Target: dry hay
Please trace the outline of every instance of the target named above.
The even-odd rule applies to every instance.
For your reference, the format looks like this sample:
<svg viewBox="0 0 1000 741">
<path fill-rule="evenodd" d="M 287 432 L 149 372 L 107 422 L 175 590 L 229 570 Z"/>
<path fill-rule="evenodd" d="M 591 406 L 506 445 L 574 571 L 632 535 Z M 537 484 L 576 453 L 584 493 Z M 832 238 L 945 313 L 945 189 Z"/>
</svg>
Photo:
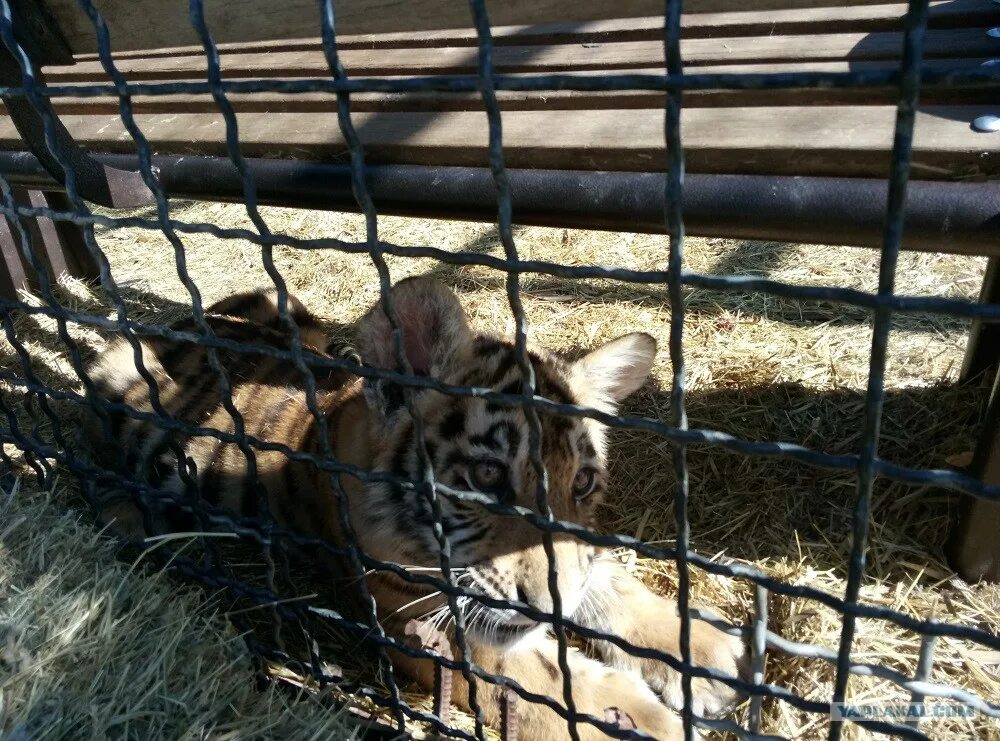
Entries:
<svg viewBox="0 0 1000 741">
<path fill-rule="evenodd" d="M 306 693 L 291 693 L 271 685 L 258 692 L 249 669 L 250 659 L 244 641 L 202 591 L 179 584 L 164 572 L 144 569 L 142 562 L 126 563 L 116 560 L 114 544 L 65 506 L 64 495 L 16 488 L 0 493 L 0 737 L 11 739 L 117 738 L 142 740 L 155 738 L 192 739 L 345 738 L 352 732 L 341 717 Z"/>
<path fill-rule="evenodd" d="M 871 333 L 869 311 L 860 308 L 747 293 L 686 289 L 685 343 L 689 417 L 692 427 L 722 430 L 748 440 L 791 441 L 833 454 L 859 450 Z M 850 473 L 816 469 L 780 458 L 753 458 L 695 445 L 690 448 L 692 547 L 705 556 L 751 564 L 774 577 L 844 595 L 855 483 Z M 918 618 L 937 617 L 995 632 L 1000 628 L 1000 586 L 964 584 L 948 569 L 941 550 L 957 500 L 948 492 L 881 480 L 875 486 L 867 573 L 861 594 L 865 603 L 893 608 Z M 938 468 L 971 450 L 986 396 L 984 387 L 955 385 L 969 328 L 965 322 L 942 316 L 906 313 L 893 320 L 881 454 L 895 463 Z M 670 363 L 666 350 L 670 314 L 665 287 L 524 275 L 521 286 L 533 341 L 561 351 L 591 345 L 632 329 L 652 332 L 662 346 L 653 380 L 626 405 L 626 412 L 669 420 Z M 764 275 L 783 282 L 875 289 L 879 253 L 862 249 L 688 238 L 685 266 L 700 272 Z M 612 436 L 613 490 L 603 516 L 609 530 L 672 545 L 672 474 L 668 443 L 653 434 L 617 430 Z M 291 289 L 341 337 L 378 295 L 377 275 L 367 256 L 279 248 L 274 256 Z M 158 232 L 137 230 L 100 231 L 99 236 L 134 319 L 161 322 L 189 314 L 190 300 L 176 276 L 172 249 Z M 593 263 L 639 269 L 664 268 L 668 247 L 664 237 L 520 227 L 516 235 L 521 257 L 577 265 Z M 187 264 L 207 304 L 239 289 L 270 285 L 255 244 L 186 234 Z M 477 266 L 451 267 L 426 259 L 388 258 L 393 277 L 433 274 L 457 291 L 477 328 L 508 333 L 513 327 L 501 273 Z M 904 294 L 975 298 L 985 262 L 980 258 L 903 253 L 896 288 Z M 493 226 L 383 217 L 380 237 L 391 242 L 500 256 Z M 988 700 L 1000 698 L 1000 655 L 966 641 L 940 639 L 931 680 L 963 687 Z M 841 623 L 838 614 L 812 601 L 771 594 L 770 629 L 785 638 L 837 649 Z M 913 674 L 921 638 L 889 622 L 860 620 L 853 657 Z M 350 215 L 268 208 L 263 212 L 272 230 L 300 238 L 333 237 L 364 241 L 363 219 Z M 821 660 L 770 653 L 766 680 L 817 701 L 830 699 L 835 669 Z M 753 585 L 694 569 L 693 597 L 733 620 L 745 623 L 752 615 Z M 54 339 L 52 322 L 25 318 L 17 326 L 45 378 L 70 383 L 71 370 Z M 803 713 L 784 702 L 765 700 L 763 731 L 793 738 L 825 738 L 828 717 Z M 935 739 L 1000 738 L 998 724 L 981 716 L 973 719 L 927 722 L 921 727 Z M 249 228 L 242 206 L 175 203 L 174 218 Z M 907 700 L 907 693 L 883 680 L 852 677 L 849 696 L 856 701 Z M 673 565 L 632 558 L 633 567 L 656 588 L 673 595 L 677 588 Z M 61 292 L 70 307 L 108 314 L 107 304 L 90 288 L 65 280 Z M 98 351 L 105 340 L 95 331 L 73 329 L 88 351 Z M 868 737 L 860 728 L 849 726 L 846 738 Z M 405 697 L 426 707 L 426 699 L 408 689 Z"/>
</svg>

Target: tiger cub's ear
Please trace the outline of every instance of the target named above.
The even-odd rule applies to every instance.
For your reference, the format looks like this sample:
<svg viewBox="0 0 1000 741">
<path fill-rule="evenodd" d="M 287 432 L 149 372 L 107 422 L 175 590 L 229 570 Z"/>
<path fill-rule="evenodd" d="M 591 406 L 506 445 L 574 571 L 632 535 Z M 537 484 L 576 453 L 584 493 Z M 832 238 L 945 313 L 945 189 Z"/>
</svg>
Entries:
<svg viewBox="0 0 1000 741">
<path fill-rule="evenodd" d="M 655 339 L 647 333 L 636 332 L 624 335 L 601 346 L 576 361 L 572 367 L 573 387 L 577 389 L 584 403 L 609 412 L 614 410 L 619 402 L 637 390 L 645 381 L 652 368 L 657 347 Z"/>
<path fill-rule="evenodd" d="M 401 281 L 391 289 L 391 298 L 403 337 L 405 355 L 415 374 L 446 378 L 453 367 L 461 365 L 470 349 L 473 337 L 469 328 L 466 314 L 453 291 L 433 279 L 417 277 Z M 380 300 L 362 319 L 359 326 L 359 349 L 362 360 L 366 365 L 399 371 L 392 327 Z"/>
</svg>

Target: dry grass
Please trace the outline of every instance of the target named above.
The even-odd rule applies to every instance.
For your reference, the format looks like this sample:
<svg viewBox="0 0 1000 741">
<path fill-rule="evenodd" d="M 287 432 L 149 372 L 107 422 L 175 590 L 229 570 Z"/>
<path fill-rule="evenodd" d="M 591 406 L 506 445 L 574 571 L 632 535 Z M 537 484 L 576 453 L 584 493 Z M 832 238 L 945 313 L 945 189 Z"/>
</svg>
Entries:
<svg viewBox="0 0 1000 741">
<path fill-rule="evenodd" d="M 161 571 L 146 570 L 142 564 L 117 561 L 112 543 L 65 506 L 65 496 L 15 488 L 0 497 L 0 736 L 12 739 L 116 738 L 127 739 L 190 739 L 343 738 L 352 735 L 341 716 L 302 693 L 299 698 L 274 686 L 257 692 L 245 643 L 202 591 L 180 585 Z"/>
<path fill-rule="evenodd" d="M 740 293 L 688 290 L 685 332 L 690 424 L 756 440 L 788 440 L 833 453 L 858 451 L 871 336 L 869 312 L 857 308 Z M 776 577 L 843 595 L 855 483 L 850 474 L 818 470 L 780 459 L 751 459 L 712 448 L 690 449 L 692 542 L 700 554 L 749 563 Z M 950 572 L 940 552 L 956 502 L 949 493 L 879 480 L 876 486 L 864 600 L 922 618 L 932 615 L 995 632 L 1000 629 L 1000 587 L 964 584 Z M 956 386 L 967 330 L 965 323 L 944 317 L 908 315 L 894 319 L 881 453 L 891 461 L 918 466 L 944 466 L 950 457 L 971 449 L 985 398 L 984 389 Z M 664 287 L 524 276 L 521 284 L 533 341 L 564 351 L 640 328 L 655 335 L 663 348 L 651 383 L 628 404 L 627 412 L 669 419 L 670 363 L 665 349 L 670 315 Z M 859 249 L 688 239 L 686 266 L 695 271 L 765 275 L 782 281 L 873 289 L 877 281 L 878 253 Z M 618 431 L 612 437 L 613 493 L 604 515 L 607 528 L 651 541 L 672 543 L 672 471 L 668 446 L 658 436 Z M 377 275 L 366 257 L 279 248 L 275 258 L 292 291 L 341 335 L 377 297 Z M 171 248 L 158 232 L 101 231 L 100 238 L 134 318 L 163 321 L 187 314 L 191 302 L 176 276 Z M 663 237 L 522 227 L 516 236 L 523 257 L 573 264 L 597 263 L 632 268 L 664 267 L 667 247 Z M 185 237 L 189 269 L 208 303 L 236 290 L 269 284 L 255 245 L 198 235 Z M 478 328 L 502 332 L 513 329 L 500 274 L 480 267 L 452 268 L 429 260 L 389 259 L 394 278 L 431 273 L 456 289 Z M 900 261 L 898 287 L 900 293 L 973 298 L 985 263 L 977 258 L 905 253 Z M 392 243 L 434 245 L 448 250 L 500 254 L 492 226 L 384 217 L 381 236 Z M 940 640 L 932 680 L 958 685 L 994 702 L 1000 695 L 1000 656 L 965 641 Z M 770 629 L 786 638 L 837 648 L 840 629 L 838 615 L 812 601 L 770 595 Z M 854 657 L 913 673 L 920 637 L 891 624 L 864 620 L 859 625 Z M 271 229 L 300 237 L 331 236 L 363 240 L 363 221 L 356 216 L 265 208 Z M 766 679 L 816 701 L 830 698 L 834 671 L 824 661 L 771 654 Z M 735 620 L 747 621 L 752 608 L 752 585 L 694 571 L 694 597 Z M 72 373 L 47 321 L 23 319 L 17 326 L 45 379 L 71 385 Z M 782 702 L 764 702 L 764 731 L 794 738 L 824 738 L 828 718 L 803 713 Z M 1000 738 L 997 722 L 980 718 L 926 723 L 922 728 L 936 739 Z M 241 206 L 177 204 L 175 218 L 247 227 Z M 854 700 L 906 699 L 905 693 L 885 681 L 854 677 L 849 688 Z M 107 313 L 107 306 L 92 289 L 68 281 L 61 290 L 72 307 Z M 640 559 L 634 566 L 660 590 L 675 592 L 677 575 L 671 566 Z M 75 330 L 88 351 L 98 351 L 104 341 L 96 332 Z M 859 728 L 848 728 L 848 738 L 867 737 Z"/>
</svg>

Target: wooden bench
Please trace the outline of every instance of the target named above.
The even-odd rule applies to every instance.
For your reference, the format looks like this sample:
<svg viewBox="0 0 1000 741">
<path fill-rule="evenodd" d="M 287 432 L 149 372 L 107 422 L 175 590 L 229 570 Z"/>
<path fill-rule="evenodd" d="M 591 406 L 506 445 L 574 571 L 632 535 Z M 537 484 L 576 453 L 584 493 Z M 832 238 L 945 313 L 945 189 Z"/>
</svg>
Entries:
<svg viewBox="0 0 1000 741">
<path fill-rule="evenodd" d="M 705 90 L 685 92 L 682 120 L 688 182 L 684 212 L 689 233 L 879 246 L 892 143 L 896 87 Z M 501 92 L 504 152 L 513 180 L 517 221 L 653 231 L 662 229 L 662 177 L 666 162 L 662 90 Z M 721 0 L 685 2 L 681 51 L 689 74 L 890 71 L 899 67 L 905 2 L 834 5 L 828 0 L 757 0 L 739 5 Z M 1000 256 L 1000 134 L 975 131 L 972 122 L 983 115 L 1000 115 L 1000 82 L 925 87 L 917 115 L 906 247 Z M 661 1 L 540 0 L 492 4 L 495 72 L 507 75 L 663 73 Z M 242 151 L 263 174 L 270 159 L 299 177 L 297 188 L 260 185 L 265 202 L 351 208 L 350 182 L 341 165 L 348 157 L 332 93 L 231 92 L 228 96 L 238 117 Z M 339 51 L 352 79 L 476 74 L 477 42 L 465 4 L 442 0 L 367 0 L 338 4 Z M 488 184 L 487 122 L 478 93 L 364 93 L 351 95 L 353 116 L 370 166 L 467 169 Z M 287 0 L 281 3 L 215 3 L 206 8 L 207 23 L 220 46 L 223 77 L 228 80 L 329 78 L 314 0 Z M 205 82 L 206 58 L 187 16 L 187 3 L 98 2 L 108 22 L 118 67 L 132 83 Z M 194 178 L 177 176 L 182 159 L 227 157 L 224 122 L 209 92 L 133 97 L 136 119 L 162 162 L 163 185 L 172 196 L 239 198 L 239 181 L 215 179 L 201 192 Z M 1000 25 L 1000 5 L 989 0 L 933 0 L 926 39 L 924 69 L 981 68 L 1000 57 L 1000 38 L 988 31 Z M 121 121 L 117 96 L 72 96 L 53 98 L 52 105 L 73 139 L 86 151 L 126 155 L 112 162 L 134 168 L 135 145 Z M 109 82 L 97 55 L 93 25 L 73 0 L 50 0 L 45 6 L 64 37 L 65 55 L 43 69 L 48 84 L 82 86 Z M 382 211 L 492 219 L 492 189 L 468 196 L 447 185 L 455 178 L 426 178 L 419 200 L 412 195 L 419 175 L 407 169 L 406 193 L 390 199 L 391 187 L 375 176 L 373 194 Z M 956 565 L 968 575 L 1000 579 L 1000 544 L 981 524 L 1000 520 L 1000 505 L 977 502 L 955 544 Z M 970 375 L 996 365 L 1000 344 L 986 326 L 977 331 L 991 340 L 971 343 Z M 44 173 L 0 155 L 0 171 L 35 187 Z M 24 138 L 10 118 L 0 116 L 0 150 L 25 150 Z M 980 472 L 1000 484 L 998 452 L 977 457 Z M 558 205 L 538 194 L 546 183 L 565 189 Z M 996 296 L 996 256 L 984 295 Z M 324 190 L 338 176 L 341 189 Z"/>
<path fill-rule="evenodd" d="M 688 173 L 884 178 L 889 169 L 896 91 L 888 87 L 871 89 L 697 90 L 685 95 L 684 140 Z M 764 73 L 814 71 L 886 70 L 898 67 L 905 2 L 885 5 L 687 14 L 683 23 L 682 55 L 689 73 Z M 663 94 L 653 91 L 576 92 L 501 92 L 506 163 L 511 168 L 635 171 L 664 169 Z M 352 107 L 369 162 L 447 166 L 486 166 L 487 123 L 478 94 L 354 94 Z M 598 21 L 497 27 L 494 61 L 496 73 L 532 76 L 554 72 L 573 74 L 660 73 L 664 70 L 661 16 Z M 987 179 L 1000 171 L 997 137 L 970 131 L 970 122 L 984 113 L 1000 113 L 997 85 L 960 88 L 928 88 L 921 97 L 913 159 L 914 178 L 930 180 Z M 332 94 L 233 93 L 228 96 L 238 114 L 244 155 L 341 161 L 347 151 L 335 117 L 336 99 Z M 344 35 L 338 42 L 342 60 L 351 78 L 476 74 L 477 50 L 473 29 L 445 31 Z M 226 156 L 224 125 L 210 94 L 134 98 L 139 124 L 161 154 Z M 1000 53 L 1000 40 L 986 33 L 1000 22 L 1000 6 L 985 0 L 934 1 L 925 50 L 928 69 L 954 66 L 957 60 L 976 68 Z M 329 77 L 329 71 L 318 37 L 219 44 L 225 79 Z M 78 143 L 98 151 L 134 153 L 134 145 L 119 119 L 117 97 L 55 99 L 55 108 Z M 118 53 L 118 66 L 130 82 L 180 81 L 205 82 L 206 58 L 200 45 Z M 69 38 L 75 64 L 44 68 L 49 84 L 94 84 L 108 81 L 82 20 Z M 146 39 L 114 23 L 133 23 L 138 12 L 110 18 L 114 49 Z M 0 147 L 17 148 L 22 138 L 10 123 L 0 121 Z M 233 32 L 208 20 L 223 40 Z"/>
</svg>

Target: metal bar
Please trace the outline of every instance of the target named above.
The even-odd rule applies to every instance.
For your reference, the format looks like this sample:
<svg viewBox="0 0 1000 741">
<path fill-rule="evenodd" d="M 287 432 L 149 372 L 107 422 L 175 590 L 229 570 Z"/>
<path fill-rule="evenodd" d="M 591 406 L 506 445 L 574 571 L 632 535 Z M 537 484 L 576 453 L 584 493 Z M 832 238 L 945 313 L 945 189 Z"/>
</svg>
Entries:
<svg viewBox="0 0 1000 741">
<path fill-rule="evenodd" d="M 916 104 L 919 99 L 921 63 L 929 0 L 910 0 L 905 20 L 902 61 L 900 65 L 901 77 L 894 132 L 894 141 L 879 269 L 878 295 L 889 296 L 894 294 L 897 265 L 905 228 L 905 211 L 911 166 Z M 860 458 L 857 473 L 857 496 L 854 509 L 845 601 L 847 605 L 858 605 L 866 568 L 866 548 L 870 527 L 873 488 L 885 395 L 885 375 L 893 312 L 885 307 L 878 307 L 874 315 Z M 843 617 L 832 703 L 843 703 L 847 697 L 852 649 L 857 625 L 856 614 L 847 611 Z M 830 723 L 828 741 L 839 741 L 845 725 L 843 721 Z"/>
<path fill-rule="evenodd" d="M 767 589 L 757 584 L 755 591 L 755 613 L 751 648 L 752 652 L 752 682 L 756 685 L 764 684 L 765 678 L 768 614 L 768 596 Z M 763 696 L 755 694 L 751 696 L 750 704 L 749 731 L 756 734 L 760 732 L 762 705 Z"/>
<path fill-rule="evenodd" d="M 662 217 L 669 238 L 668 247 L 669 251 L 667 289 L 670 311 L 669 353 L 672 369 L 670 404 L 671 424 L 681 431 L 688 429 L 686 407 L 686 372 L 683 340 L 685 311 L 685 301 L 682 281 L 686 229 L 683 207 L 685 172 L 685 159 L 681 130 L 682 91 L 667 91 L 665 98 L 664 140 L 667 154 Z M 675 477 L 673 503 L 677 550 L 676 559 L 678 584 L 677 607 L 680 618 L 678 643 L 682 662 L 681 683 L 683 702 L 681 713 L 685 741 L 694 741 L 694 702 L 691 669 L 693 662 L 691 639 L 689 544 L 690 540 L 690 523 L 688 513 L 690 487 L 686 443 L 674 442 L 670 448 Z M 682 0 L 665 0 L 663 46 L 667 74 L 683 75 L 683 62 L 680 49 L 680 35 Z"/>
<path fill-rule="evenodd" d="M 685 177 L 683 218 L 689 235 L 771 240 L 872 247 L 880 247 L 888 187 L 886 182 L 874 179 L 694 174 Z M 655 233 L 664 233 L 662 174 L 646 173 L 508 169 L 515 217 L 518 224 Z M 993 182 L 914 181 L 908 189 L 905 249 L 977 255 L 1000 255 L 1000 184 Z M 488 168 L 367 165 L 367 186 L 380 213 L 489 222 L 496 218 L 495 191 Z M 262 204 L 334 210 L 357 211 L 349 166 L 328 163 L 247 158 L 247 165 Z M 168 197 L 242 202 L 242 182 L 228 158 L 189 156 L 155 156 L 151 160 Z M 13 185 L 48 190 L 60 188 L 30 152 L 0 152 L 0 171 Z M 94 155 L 97 161 L 123 170 L 138 166 L 135 157 L 123 155 Z"/>
<path fill-rule="evenodd" d="M 478 41 L 477 67 L 482 103 L 488 120 L 490 173 L 495 192 L 497 232 L 507 259 L 517 261 L 519 257 L 513 231 L 513 193 L 504 158 L 501 113 L 495 90 L 492 35 L 485 0 L 469 0 Z M 547 580 L 551 603 L 551 627 L 557 642 L 557 663 L 561 674 L 562 695 L 568 713 L 567 730 L 571 741 L 581 741 L 576 720 L 577 711 L 573 694 L 571 670 L 568 661 L 568 647 L 558 577 L 554 539 L 551 532 L 543 531 L 542 544 L 547 560 Z M 521 378 L 522 399 L 525 403 L 536 394 L 536 375 L 527 347 L 527 322 L 520 294 L 520 273 L 506 272 L 505 279 L 507 301 L 514 321 L 515 355 Z M 543 456 L 543 431 L 537 410 L 525 407 L 524 412 L 528 428 L 529 462 L 535 477 L 535 505 L 539 514 L 548 521 L 554 520 L 549 502 L 548 473 Z"/>
<path fill-rule="evenodd" d="M 499 689 L 500 703 L 500 738 L 504 741 L 517 741 L 518 737 L 517 706 L 517 695 L 511 690 L 507 688 Z"/>
<path fill-rule="evenodd" d="M 918 682 L 925 682 L 929 677 L 933 668 L 933 657 L 936 640 L 934 636 L 926 635 L 922 638 L 918 661 L 918 666 L 914 675 L 914 680 Z M 923 703 L 925 698 L 925 694 L 915 690 L 911 692 L 910 701 L 913 704 Z M 916 717 L 908 721 L 907 724 L 914 729 L 919 729 L 920 718 Z"/>
<path fill-rule="evenodd" d="M 433 651 L 452 661 L 455 658 L 447 635 L 426 622 L 414 619 L 410 619 L 404 627 L 404 634 L 410 640 L 412 645 Z M 441 663 L 434 663 L 433 711 L 443 724 L 448 724 L 450 714 L 452 693 L 452 670 Z"/>
<path fill-rule="evenodd" d="M 490 22 L 484 0 L 468 0 L 478 44 L 476 66 L 480 96 L 488 124 L 489 172 L 495 195 L 497 234 L 507 260 L 518 260 L 518 252 L 513 233 L 513 201 L 504 159 L 501 115 L 494 84 L 493 42 Z M 572 690 L 572 680 L 568 659 L 568 647 L 562 612 L 562 598 L 559 592 L 554 538 L 551 532 L 543 531 L 541 540 L 547 561 L 547 582 L 551 603 L 551 627 L 557 642 L 557 663 L 561 674 L 562 696 L 567 712 L 567 729 L 571 741 L 579 741 L 577 722 L 578 715 Z M 516 363 L 521 377 L 521 398 L 525 402 L 534 395 L 536 386 L 535 371 L 528 354 L 526 342 L 526 319 L 520 296 L 520 274 L 508 270 L 505 275 L 506 295 L 514 323 L 514 342 Z M 535 478 L 535 506 L 539 514 L 549 522 L 553 519 L 548 498 L 548 474 L 542 454 L 543 436 L 540 419 L 536 410 L 524 408 L 528 429 L 529 463 Z M 470 702 L 476 714 L 477 737 L 481 726 L 479 706 L 474 702 L 470 686 Z M 505 736 L 511 736 L 509 717 L 505 727 Z M 504 712 L 509 716 L 516 713 L 507 705 Z"/>
<path fill-rule="evenodd" d="M 391 328 L 394 359 L 397 370 L 407 375 L 413 375 L 413 368 L 406 353 L 404 332 L 393 301 L 390 272 L 379 236 L 377 208 L 367 187 L 364 147 L 352 121 L 349 94 L 337 93 L 337 116 L 339 128 L 349 150 L 351 191 L 357 208 L 364 216 L 366 245 L 370 259 L 378 275 L 380 297 L 379 304 Z M 425 437 L 424 420 L 414 401 L 412 389 L 403 389 L 403 402 L 412 424 L 411 428 L 422 486 L 421 493 L 432 514 L 432 529 L 439 552 L 438 559 L 444 585 L 452 587 L 451 548 L 449 536 L 443 527 L 441 503 L 435 488 L 435 476 Z M 465 638 L 465 617 L 454 596 L 448 595 L 448 606 L 455 623 L 454 640 L 461 657 L 461 672 L 466 684 L 467 700 L 475 718 L 475 739 L 485 739 L 481 711 L 477 697 L 477 685 L 472 672 L 471 654 Z M 320 13 L 324 57 L 331 76 L 335 81 L 347 80 L 347 73 L 338 56 L 336 14 L 333 0 L 323 0 Z M 380 659 L 384 665 L 400 731 L 406 732 L 404 719 L 399 709 L 401 698 L 394 677 L 394 666 L 386 653 L 380 653 Z M 363 573 L 358 586 L 371 606 L 373 626 L 378 634 L 385 635 L 376 615 L 376 603 L 367 588 Z M 347 536 L 349 547 L 361 553 L 345 513 L 341 515 L 342 532 Z M 246 182 L 253 182 L 253 177 L 247 168 L 244 172 Z M 338 497 L 344 500 L 343 489 L 337 488 Z M 332 452 L 326 447 L 323 452 L 332 459 Z"/>
</svg>

